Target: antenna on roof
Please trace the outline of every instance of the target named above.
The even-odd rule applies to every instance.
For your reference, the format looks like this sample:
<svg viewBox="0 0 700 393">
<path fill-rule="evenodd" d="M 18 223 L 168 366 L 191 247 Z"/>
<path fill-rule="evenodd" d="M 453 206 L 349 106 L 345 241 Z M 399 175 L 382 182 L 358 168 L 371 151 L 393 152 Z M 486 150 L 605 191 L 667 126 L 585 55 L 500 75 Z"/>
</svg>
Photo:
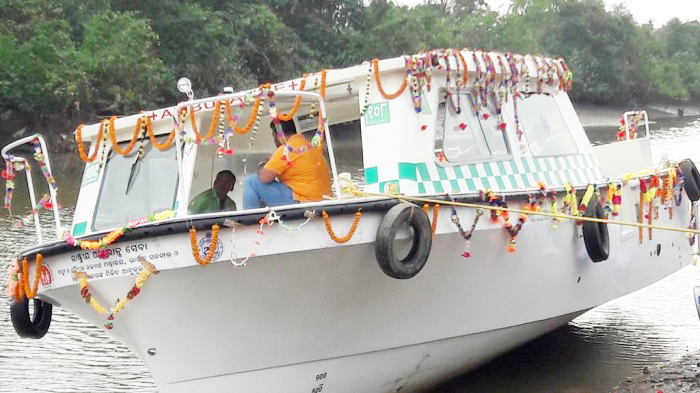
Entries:
<svg viewBox="0 0 700 393">
<path fill-rule="evenodd" d="M 185 77 L 181 77 L 177 82 L 177 87 L 180 92 L 187 95 L 188 99 L 189 100 L 193 100 L 194 96 L 192 89 L 192 85 L 191 81 L 187 78 Z"/>
</svg>

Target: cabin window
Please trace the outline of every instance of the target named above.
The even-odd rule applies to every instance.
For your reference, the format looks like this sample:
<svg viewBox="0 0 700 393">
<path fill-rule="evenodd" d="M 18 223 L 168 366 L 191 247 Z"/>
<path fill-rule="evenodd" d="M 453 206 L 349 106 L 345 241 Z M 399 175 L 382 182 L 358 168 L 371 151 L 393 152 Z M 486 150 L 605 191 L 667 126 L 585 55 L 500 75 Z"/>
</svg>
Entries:
<svg viewBox="0 0 700 393">
<path fill-rule="evenodd" d="M 173 209 L 176 193 L 178 178 L 176 151 L 174 144 L 164 152 L 154 148 L 146 141 L 144 148 L 144 155 L 139 161 L 137 157 L 139 148 L 135 148 L 126 156 L 110 151 L 105 163 L 103 181 L 94 217 L 93 230 L 100 230 L 112 228 L 125 224 L 128 220 L 149 215 L 161 211 Z M 120 142 L 120 146 L 124 149 L 129 142 Z M 158 141 L 163 143 L 167 136 L 161 136 Z"/>
<path fill-rule="evenodd" d="M 517 102 L 519 120 L 531 152 L 535 156 L 546 156 L 569 155 L 578 153 L 576 144 L 560 110 L 553 96 L 542 94 L 532 94 Z"/>
<path fill-rule="evenodd" d="M 364 183 L 363 160 L 363 156 L 361 132 L 361 124 L 359 119 L 355 119 L 349 121 L 333 124 L 328 127 L 332 137 L 334 152 L 338 173 L 346 172 L 351 174 L 352 178 L 356 180 L 360 183 Z M 327 143 L 326 146 L 326 157 L 330 163 L 327 153 Z"/>
<path fill-rule="evenodd" d="M 478 116 L 472 109 L 472 96 L 468 94 L 453 94 L 440 102 L 436 119 L 437 123 L 436 130 L 436 142 L 435 147 L 436 153 L 442 153 L 448 162 L 457 162 L 489 159 L 495 156 L 504 156 L 509 154 L 505 133 L 498 127 L 498 120 L 492 101 L 488 107 L 482 108 Z"/>
<path fill-rule="evenodd" d="M 253 141 L 250 133 L 243 135 L 235 133 L 230 137 L 230 146 L 235 153 L 218 158 L 216 145 L 198 145 L 189 198 L 189 202 L 200 193 L 211 188 L 218 172 L 222 170 L 231 170 L 237 178 L 234 188 L 228 195 L 237 205 L 238 210 L 243 210 L 243 198 L 246 178 L 258 171 L 260 165 L 264 164 L 277 148 L 273 139 L 273 132 L 269 119 L 261 120 Z M 356 94 L 350 96 L 347 88 L 337 90 L 349 96 L 326 101 L 327 116 L 332 122 L 328 127 L 332 139 L 335 158 L 338 172 L 349 172 L 354 180 L 360 182 L 364 181 L 362 145 L 359 106 Z M 303 99 L 293 119 L 297 131 L 310 141 L 315 134 L 318 127 L 318 101 Z M 294 105 L 295 96 L 275 96 L 277 110 L 282 113 L 290 113 Z M 211 121 L 211 113 L 204 113 L 200 122 L 205 128 Z M 328 144 L 324 143 L 324 153 L 330 168 L 330 160 L 328 152 Z M 250 112 L 243 112 L 240 117 L 247 120 Z M 312 116 L 309 110 L 315 108 Z"/>
</svg>

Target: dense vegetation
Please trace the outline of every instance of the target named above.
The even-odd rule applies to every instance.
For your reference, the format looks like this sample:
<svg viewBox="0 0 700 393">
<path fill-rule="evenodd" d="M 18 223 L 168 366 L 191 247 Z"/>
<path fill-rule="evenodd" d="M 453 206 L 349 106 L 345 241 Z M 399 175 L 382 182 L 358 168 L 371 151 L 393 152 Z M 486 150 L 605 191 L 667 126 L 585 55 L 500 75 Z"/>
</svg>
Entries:
<svg viewBox="0 0 700 393">
<path fill-rule="evenodd" d="M 0 0 L 0 119 L 11 126 L 68 128 L 102 114 L 122 114 L 173 103 L 180 98 L 174 86 L 179 76 L 189 76 L 199 97 L 211 93 L 227 84 L 238 89 L 254 87 L 260 82 L 281 80 L 326 67 L 348 66 L 375 57 L 390 57 L 432 48 L 463 47 L 564 56 L 574 71 L 573 99 L 604 104 L 658 102 L 683 102 L 700 100 L 700 23 L 672 20 L 656 30 L 651 24 L 639 25 L 624 8 L 606 11 L 602 0 L 513 0 L 508 12 L 502 15 L 490 10 L 484 0 L 426 0 L 423 5 L 410 9 L 385 0 L 168 0 Z"/>
</svg>

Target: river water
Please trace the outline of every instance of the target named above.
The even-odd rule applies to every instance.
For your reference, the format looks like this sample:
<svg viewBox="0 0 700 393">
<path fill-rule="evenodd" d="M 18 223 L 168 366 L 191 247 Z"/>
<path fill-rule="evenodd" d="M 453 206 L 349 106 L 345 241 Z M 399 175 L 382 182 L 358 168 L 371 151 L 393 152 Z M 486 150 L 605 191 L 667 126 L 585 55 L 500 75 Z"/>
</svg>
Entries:
<svg viewBox="0 0 700 393">
<path fill-rule="evenodd" d="M 489 392 L 543 393 L 547 392 L 590 393 L 608 392 L 627 377 L 640 371 L 644 366 L 674 361 L 686 354 L 700 352 L 700 322 L 693 301 L 692 288 L 700 283 L 700 269 L 691 265 L 651 286 L 592 310 L 563 327 L 506 355 L 471 373 L 457 378 L 435 389 L 431 393 Z M 98 392 L 156 392 L 153 382 L 144 364 L 123 345 L 110 338 L 103 330 L 55 307 L 50 332 L 41 340 L 20 339 L 14 332 L 9 316 L 9 307 L 3 305 L 0 309 L 0 393 L 41 392 L 91 393 Z M 688 157 L 700 164 L 700 118 L 673 118 L 661 120 L 652 125 L 652 145 L 655 162 L 663 156 L 675 161 Z M 62 220 L 68 223 L 74 206 L 81 172 L 77 157 L 57 157 L 53 158 L 54 171 L 59 182 Z M 9 256 L 31 243 L 35 235 L 31 230 L 10 228 L 7 214 L 0 216 L 0 271 L 2 275 L 2 296 L 4 300 L 4 274 Z M 592 143 L 605 143 L 614 139 L 615 127 L 588 127 L 587 131 Z M 25 212 L 28 208 L 26 191 L 18 186 L 13 212 Z M 45 213 L 41 218 L 49 225 L 51 216 Z"/>
</svg>

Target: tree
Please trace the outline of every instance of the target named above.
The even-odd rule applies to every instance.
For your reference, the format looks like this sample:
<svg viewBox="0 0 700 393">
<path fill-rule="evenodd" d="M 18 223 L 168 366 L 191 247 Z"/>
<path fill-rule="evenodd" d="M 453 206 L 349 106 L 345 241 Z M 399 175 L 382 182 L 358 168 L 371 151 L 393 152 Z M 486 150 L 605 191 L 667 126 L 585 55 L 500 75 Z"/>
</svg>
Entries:
<svg viewBox="0 0 700 393">
<path fill-rule="evenodd" d="M 79 50 L 79 65 L 82 72 L 80 91 L 80 101 L 88 105 L 88 108 L 102 112 L 122 114 L 137 111 L 146 107 L 152 107 L 160 101 L 160 95 L 168 81 L 172 79 L 160 59 L 156 58 L 154 47 L 156 36 L 150 28 L 147 21 L 133 12 L 123 12 L 107 11 L 90 17 L 85 23 L 83 37 Z"/>
</svg>

